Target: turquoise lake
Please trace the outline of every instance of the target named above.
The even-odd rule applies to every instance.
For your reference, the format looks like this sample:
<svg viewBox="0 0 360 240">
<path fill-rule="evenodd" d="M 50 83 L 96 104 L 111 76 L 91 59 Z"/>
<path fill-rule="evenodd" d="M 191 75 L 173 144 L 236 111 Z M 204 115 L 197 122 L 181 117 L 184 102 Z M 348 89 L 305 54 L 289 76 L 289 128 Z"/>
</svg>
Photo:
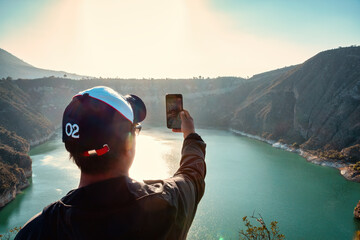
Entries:
<svg viewBox="0 0 360 240">
<path fill-rule="evenodd" d="M 265 143 L 225 131 L 201 129 L 197 131 L 203 138 L 207 144 L 207 152 L 206 159 L 207 165 L 206 188 L 205 194 L 198 208 L 196 216 L 188 235 L 188 239 L 239 239 L 239 230 L 244 228 L 242 217 L 252 215 L 254 211 L 261 214 L 268 225 L 276 219 L 281 232 L 289 239 L 352 239 L 354 232 L 360 229 L 360 221 L 354 220 L 353 215 L 353 210 L 360 198 L 360 184 L 345 180 L 336 169 L 314 165 L 296 154 L 277 149 Z M 30 153 L 33 163 L 33 174 L 30 187 L 26 189 L 13 201 L 0 211 L 0 234 L 13 227 L 22 225 L 35 214 L 39 212 L 47 205 L 59 199 L 70 190 L 77 187 L 79 179 L 79 169 L 70 161 L 59 136 L 53 139 L 32 149 Z M 137 150 L 134 164 L 130 171 L 130 176 L 138 180 L 166 178 L 172 175 L 176 170 L 179 164 L 182 141 L 182 134 L 177 134 L 162 128 L 149 128 L 143 130 L 137 138 Z"/>
</svg>

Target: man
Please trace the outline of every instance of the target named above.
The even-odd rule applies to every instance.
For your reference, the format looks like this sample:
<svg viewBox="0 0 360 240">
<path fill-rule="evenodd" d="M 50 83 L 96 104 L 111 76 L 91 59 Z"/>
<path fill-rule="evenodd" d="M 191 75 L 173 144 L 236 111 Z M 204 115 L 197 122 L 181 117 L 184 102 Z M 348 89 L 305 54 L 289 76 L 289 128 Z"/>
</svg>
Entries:
<svg viewBox="0 0 360 240">
<path fill-rule="evenodd" d="M 168 179 L 139 182 L 132 179 L 128 176 L 129 169 L 134 159 L 136 138 L 135 132 L 141 129 L 140 122 L 144 120 L 146 115 L 146 108 L 141 99 L 134 95 L 122 96 L 110 88 L 104 87 L 96 87 L 81 92 L 74 96 L 72 100 L 65 110 L 63 117 L 63 141 L 71 159 L 77 164 L 81 171 L 79 187 L 71 191 L 60 200 L 48 206 L 40 213 L 31 219 L 18 234 L 15 239 L 185 239 L 195 214 L 199 202 L 203 195 L 205 187 L 204 181 L 206 170 L 205 161 L 205 144 L 199 135 L 195 133 L 193 120 L 187 111 L 181 112 L 181 127 L 184 137 L 180 167 L 173 177 Z"/>
</svg>

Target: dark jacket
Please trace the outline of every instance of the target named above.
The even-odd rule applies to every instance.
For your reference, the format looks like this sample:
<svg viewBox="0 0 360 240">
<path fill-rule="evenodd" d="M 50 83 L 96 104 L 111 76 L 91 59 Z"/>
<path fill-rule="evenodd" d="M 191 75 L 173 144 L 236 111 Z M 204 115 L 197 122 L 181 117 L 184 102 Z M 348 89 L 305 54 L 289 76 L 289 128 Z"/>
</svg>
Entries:
<svg viewBox="0 0 360 240">
<path fill-rule="evenodd" d="M 134 180 L 126 176 L 111 179 L 73 190 L 60 200 L 48 206 L 38 215 L 28 222 L 18 234 L 14 240 L 27 239 L 87 239 L 185 239 L 194 217 L 198 204 L 204 193 L 205 183 L 206 166 L 204 161 L 206 145 L 198 134 L 191 134 L 184 140 L 180 167 L 173 177 L 165 180 L 155 180 L 140 182 Z"/>
</svg>

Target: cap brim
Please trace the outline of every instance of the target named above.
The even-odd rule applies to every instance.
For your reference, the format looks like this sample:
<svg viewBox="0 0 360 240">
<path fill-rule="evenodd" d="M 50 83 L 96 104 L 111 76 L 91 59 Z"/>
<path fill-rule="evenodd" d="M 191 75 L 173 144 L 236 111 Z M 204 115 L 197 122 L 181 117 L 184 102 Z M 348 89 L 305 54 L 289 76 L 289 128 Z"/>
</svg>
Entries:
<svg viewBox="0 0 360 240">
<path fill-rule="evenodd" d="M 145 119 L 146 115 L 146 107 L 144 103 L 138 96 L 131 94 L 124 96 L 125 100 L 130 103 L 131 106 L 134 114 L 134 121 L 132 122 L 137 123 L 141 122 Z"/>
</svg>

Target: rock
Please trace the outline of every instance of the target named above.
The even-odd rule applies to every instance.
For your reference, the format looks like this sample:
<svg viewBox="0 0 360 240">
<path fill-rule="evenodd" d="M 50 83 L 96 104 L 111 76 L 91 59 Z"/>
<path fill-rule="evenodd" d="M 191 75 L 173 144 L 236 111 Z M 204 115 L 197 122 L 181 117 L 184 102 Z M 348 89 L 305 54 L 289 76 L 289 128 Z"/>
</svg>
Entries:
<svg viewBox="0 0 360 240">
<path fill-rule="evenodd" d="M 360 161 L 360 144 L 357 144 L 347 148 L 345 148 L 340 152 L 342 153 L 349 159 L 353 162 L 355 162 Z"/>
<path fill-rule="evenodd" d="M 14 199 L 16 195 L 17 191 L 16 192 L 16 187 L 12 187 L 14 188 L 9 189 L 2 194 L 0 196 L 0 208 L 5 206 L 8 203 Z"/>
<path fill-rule="evenodd" d="M 19 193 L 21 189 L 25 188 L 25 187 L 29 186 L 29 183 L 26 177 L 26 174 L 23 168 L 21 168 L 17 167 L 17 164 L 13 165 L 9 165 L 2 162 L 0 157 L 0 208 L 4 206 L 15 198 L 17 193 Z"/>
<path fill-rule="evenodd" d="M 339 169 L 342 176 L 346 178 L 346 179 L 355 182 L 359 182 L 360 184 L 360 174 L 356 171 L 354 170 L 352 166 L 346 166 L 344 167 L 340 167 Z"/>
<path fill-rule="evenodd" d="M 360 200 L 354 210 L 354 216 L 356 219 L 360 219 Z"/>
</svg>

